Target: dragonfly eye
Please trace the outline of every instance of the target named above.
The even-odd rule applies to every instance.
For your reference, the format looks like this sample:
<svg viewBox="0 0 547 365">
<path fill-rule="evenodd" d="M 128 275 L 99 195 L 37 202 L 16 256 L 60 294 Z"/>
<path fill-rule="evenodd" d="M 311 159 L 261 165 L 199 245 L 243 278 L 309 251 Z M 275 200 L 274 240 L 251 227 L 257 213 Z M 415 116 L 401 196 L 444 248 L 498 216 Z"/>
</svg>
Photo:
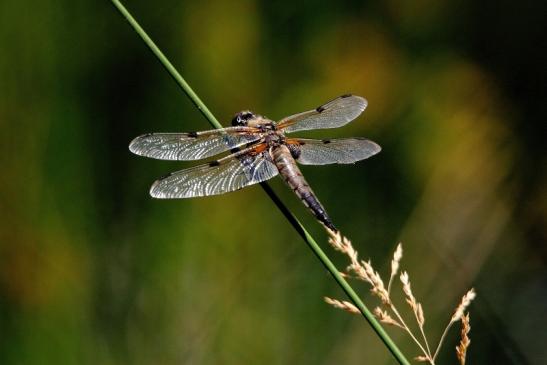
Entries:
<svg viewBox="0 0 547 365">
<path fill-rule="evenodd" d="M 248 122 L 248 120 L 253 118 L 255 117 L 253 113 L 249 111 L 243 111 L 245 112 L 240 112 L 236 114 L 232 120 L 232 125 L 235 126 L 247 126 Z"/>
</svg>

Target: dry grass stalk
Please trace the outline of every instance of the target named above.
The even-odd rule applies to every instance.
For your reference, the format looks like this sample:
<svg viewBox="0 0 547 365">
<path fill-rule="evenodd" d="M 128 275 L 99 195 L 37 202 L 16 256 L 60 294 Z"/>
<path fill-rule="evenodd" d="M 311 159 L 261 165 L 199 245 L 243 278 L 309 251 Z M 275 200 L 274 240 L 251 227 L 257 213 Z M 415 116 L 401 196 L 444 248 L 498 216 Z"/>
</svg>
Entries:
<svg viewBox="0 0 547 365">
<path fill-rule="evenodd" d="M 374 315 L 383 323 L 396 326 L 401 328 L 404 329 L 404 326 L 401 324 L 396 320 L 391 317 L 387 311 L 383 310 L 379 307 L 374 308 Z"/>
<path fill-rule="evenodd" d="M 363 261 L 359 262 L 357 252 L 353 247 L 350 240 L 343 236 L 342 236 L 340 232 L 335 232 L 329 231 L 330 235 L 329 242 L 334 249 L 347 255 L 351 262 L 347 269 L 348 272 L 353 272 L 357 278 L 370 284 L 372 293 L 377 296 L 386 304 L 389 298 L 389 294 L 384 285 L 383 281 L 378 273 L 373 269 L 371 263 Z"/>
<path fill-rule="evenodd" d="M 456 309 L 451 319 L 452 323 L 457 321 L 463 316 L 464 312 L 467 308 L 471 302 L 476 296 L 476 294 L 473 288 L 472 288 L 463 296 L 461 301 L 457 308 Z"/>
<path fill-rule="evenodd" d="M 364 269 L 368 279 L 367 281 L 371 284 L 372 288 L 371 289 L 372 293 L 380 298 L 384 305 L 388 305 L 390 302 L 389 294 L 387 290 L 384 285 L 383 281 L 380 276 L 379 273 L 374 270 L 370 262 L 362 261 L 361 260 L 361 264 L 359 268 L 353 268 L 354 270 L 361 271 Z"/>
<path fill-rule="evenodd" d="M 391 271 L 387 289 L 380 275 L 373 267 L 370 261 L 358 260 L 358 253 L 353 247 L 351 241 L 337 232 L 329 231 L 330 235 L 329 242 L 334 249 L 343 253 L 350 259 L 350 265 L 346 268 L 347 274 L 353 273 L 356 278 L 371 284 L 371 294 L 380 298 L 383 307 L 375 307 L 374 316 L 382 323 L 395 326 L 402 329 L 408 334 L 421 350 L 422 354 L 414 359 L 420 362 L 427 362 L 433 365 L 446 335 L 451 326 L 457 321 L 462 320 L 462 338 L 459 345 L 456 349 L 458 358 L 461 364 L 465 364 L 465 354 L 470 341 L 467 335 L 470 329 L 469 316 L 463 314 L 476 295 L 474 289 L 469 290 L 462 298 L 443 333 L 434 354 L 432 354 L 424 329 L 425 317 L 422 306 L 416 299 L 412 291 L 410 279 L 408 274 L 405 270 L 399 275 L 406 301 L 413 313 L 420 332 L 421 337 L 420 341 L 406 323 L 393 302 L 390 295 L 393 282 L 398 273 L 403 255 L 402 243 L 398 244 L 391 261 Z M 351 303 L 325 297 L 326 302 L 337 308 L 353 313 L 359 312 Z"/>
<path fill-rule="evenodd" d="M 436 358 L 448 331 L 454 323 L 461 319 L 465 311 L 470 304 L 472 300 L 476 297 L 476 293 L 472 287 L 462 298 L 444 331 L 441 337 L 433 358 L 434 359 Z"/>
<path fill-rule="evenodd" d="M 413 311 L 415 315 L 418 320 L 418 323 L 422 323 L 423 325 L 424 319 L 422 318 L 418 319 L 419 315 L 418 314 L 418 308 L 419 304 L 416 300 L 412 292 L 408 274 L 405 270 L 405 272 L 401 273 L 400 278 L 401 282 L 403 285 L 403 293 L 404 291 L 406 297 L 406 301 L 409 305 Z"/>
<path fill-rule="evenodd" d="M 324 297 L 325 302 L 331 305 L 336 308 L 344 310 L 350 313 L 356 314 L 360 313 L 359 309 L 354 305 L 351 303 L 347 301 L 342 301 L 335 299 L 327 297 Z"/>
<path fill-rule="evenodd" d="M 400 266 L 400 262 L 402 258 L 403 254 L 402 243 L 399 243 L 397 246 L 396 250 L 395 250 L 393 258 L 391 262 L 391 272 L 390 279 L 388 285 L 388 293 L 392 292 L 391 291 L 391 287 L 393 280 L 397 274 Z"/>
<path fill-rule="evenodd" d="M 468 313 L 461 317 L 462 326 L 461 331 L 461 337 L 460 344 L 456 347 L 456 351 L 457 357 L 461 365 L 465 365 L 466 360 L 466 356 L 467 350 L 471 342 L 468 336 L 468 334 L 471 328 L 470 325 L 470 319 Z"/>
<path fill-rule="evenodd" d="M 410 281 L 408 273 L 405 271 L 400 274 L 400 279 L 403 286 L 403 291 L 406 297 L 406 301 L 409 305 L 414 314 L 417 324 L 418 324 L 423 341 L 426 345 L 427 353 L 430 357 L 431 353 L 424 329 L 425 319 L 423 312 L 422 306 L 415 298 L 412 292 L 411 287 Z"/>
</svg>

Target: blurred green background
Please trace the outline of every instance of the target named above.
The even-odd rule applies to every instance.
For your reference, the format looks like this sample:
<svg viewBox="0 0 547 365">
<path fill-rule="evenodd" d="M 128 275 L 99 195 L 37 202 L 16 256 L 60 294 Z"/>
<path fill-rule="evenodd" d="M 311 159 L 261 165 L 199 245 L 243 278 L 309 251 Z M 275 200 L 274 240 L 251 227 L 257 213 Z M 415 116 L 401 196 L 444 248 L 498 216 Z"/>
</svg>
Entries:
<svg viewBox="0 0 547 365">
<path fill-rule="evenodd" d="M 333 309 L 322 302 L 325 295 L 342 299 L 344 295 L 258 185 L 223 196 L 189 200 L 163 201 L 150 199 L 147 189 L 157 177 L 193 164 L 144 159 L 130 154 L 126 146 L 133 137 L 146 132 L 202 130 L 210 128 L 109 1 L 42 1 L 32 3 L 4 0 L 0 4 L 0 364 L 389 364 L 395 362 L 362 318 Z M 303 172 L 338 227 L 385 277 L 396 242 L 404 243 L 403 269 L 409 270 L 414 291 L 425 308 L 427 334 L 435 343 L 462 294 L 473 285 L 479 294 L 471 309 L 471 345 L 468 357 L 471 364 L 539 364 L 547 358 L 546 193 L 545 123 L 547 111 L 544 2 L 395 0 L 379 2 L 274 1 L 126 1 L 128 7 L 224 125 L 238 110 L 249 109 L 274 119 L 314 107 L 341 94 L 352 93 L 366 97 L 370 105 L 363 115 L 345 128 L 308 133 L 314 137 L 365 136 L 381 144 L 382 153 L 354 166 L 302 167 Z M 347 261 L 327 245 L 324 231 L 278 178 L 270 184 L 342 269 Z M 459 330 L 456 325 L 443 348 L 440 363 L 456 363 L 454 352 Z M 409 358 L 419 354 L 409 339 L 396 329 L 388 329 Z M 354 283 L 371 308 L 377 303 L 364 284 Z"/>
</svg>

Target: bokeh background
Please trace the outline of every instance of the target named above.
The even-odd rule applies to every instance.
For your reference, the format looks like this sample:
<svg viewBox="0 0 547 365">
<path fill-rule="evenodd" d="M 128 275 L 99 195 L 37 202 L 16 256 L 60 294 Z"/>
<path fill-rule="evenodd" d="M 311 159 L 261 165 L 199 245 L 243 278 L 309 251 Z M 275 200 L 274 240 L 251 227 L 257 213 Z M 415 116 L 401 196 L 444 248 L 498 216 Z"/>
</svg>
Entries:
<svg viewBox="0 0 547 365">
<path fill-rule="evenodd" d="M 211 128 L 108 1 L 42 1 L 32 3 L 2 0 L 0 8 L 0 364 L 391 364 L 395 363 L 363 319 L 328 307 L 322 296 L 343 298 L 343 294 L 258 185 L 223 196 L 191 200 L 162 201 L 150 199 L 147 189 L 158 176 L 193 164 L 150 160 L 131 155 L 126 147 L 132 138 L 145 132 L 202 130 Z M 463 292 L 474 286 L 479 296 L 471 308 L 470 364 L 541 364 L 547 358 L 546 189 L 545 121 L 547 117 L 545 1 L 377 1 L 126 1 L 128 7 L 220 120 L 227 124 L 235 112 L 248 108 L 274 119 L 314 107 L 343 93 L 366 96 L 370 105 L 362 116 L 344 129 L 313 132 L 307 136 L 366 136 L 384 147 L 379 155 L 353 166 L 302 167 L 303 172 L 337 225 L 385 277 L 397 241 L 404 244 L 403 268 L 410 272 L 414 291 L 425 308 L 427 334 L 435 343 Z M 347 261 L 327 245 L 324 231 L 281 181 L 273 180 L 270 185 L 313 234 L 341 269 Z M 456 364 L 454 352 L 459 330 L 457 325 L 448 337 L 439 363 Z M 388 329 L 409 358 L 419 354 L 411 342 L 396 329 Z M 377 303 L 363 283 L 354 284 L 371 308 Z"/>
</svg>

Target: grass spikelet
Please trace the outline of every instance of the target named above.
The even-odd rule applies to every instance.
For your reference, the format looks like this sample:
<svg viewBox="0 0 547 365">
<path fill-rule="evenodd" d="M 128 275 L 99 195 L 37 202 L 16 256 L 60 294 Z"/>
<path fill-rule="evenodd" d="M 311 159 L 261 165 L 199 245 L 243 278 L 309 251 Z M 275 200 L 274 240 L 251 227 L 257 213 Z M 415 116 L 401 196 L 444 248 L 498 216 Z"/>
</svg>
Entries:
<svg viewBox="0 0 547 365">
<path fill-rule="evenodd" d="M 388 284 L 388 293 L 392 292 L 391 291 L 391 287 L 393 280 L 397 274 L 403 254 L 402 243 L 399 243 L 397 246 L 396 250 L 395 250 L 393 258 L 391 262 L 391 273 L 390 278 Z"/>
<path fill-rule="evenodd" d="M 383 310 L 379 307 L 375 307 L 374 312 L 375 316 L 383 323 L 390 325 L 393 325 L 401 328 L 404 329 L 404 326 L 394 319 L 391 316 L 387 311 Z"/>
<path fill-rule="evenodd" d="M 463 316 L 464 312 L 467 308 L 471 302 L 476 296 L 476 294 L 473 288 L 472 288 L 463 296 L 461 301 L 455 311 L 451 319 L 452 322 L 455 322 L 459 320 Z"/>
<path fill-rule="evenodd" d="M 406 299 L 407 302 L 417 317 L 418 305 L 418 304 L 412 292 L 409 277 L 407 272 L 406 271 L 401 273 L 400 278 L 401 282 L 403 285 L 403 292 L 405 293 Z"/>
<path fill-rule="evenodd" d="M 418 303 L 417 312 L 417 321 L 421 328 L 422 327 L 424 326 L 425 320 L 421 303 Z"/>
<path fill-rule="evenodd" d="M 374 270 L 372 266 L 370 261 L 361 261 L 361 266 L 364 270 L 369 278 L 369 282 L 372 286 L 371 290 L 374 295 L 378 296 L 385 305 L 389 304 L 391 302 L 389 294 L 385 287 L 382 279 L 378 272 Z"/>
<path fill-rule="evenodd" d="M 351 303 L 347 301 L 343 301 L 327 297 L 324 297 L 325 302 L 331 305 L 336 308 L 344 310 L 347 312 L 355 314 L 360 314 L 359 310 L 356 306 Z"/>
<path fill-rule="evenodd" d="M 335 232 L 331 230 L 327 230 L 329 237 L 328 241 L 331 246 L 336 250 L 343 253 L 349 257 L 352 263 L 358 263 L 358 253 L 353 247 L 350 240 L 341 234 L 339 231 Z"/>
<path fill-rule="evenodd" d="M 461 339 L 459 344 L 456 348 L 456 352 L 460 365 L 465 365 L 466 359 L 467 350 L 469 347 L 471 342 L 468 336 L 471 328 L 469 314 L 467 313 L 461 317 L 462 326 L 461 331 Z"/>
<path fill-rule="evenodd" d="M 419 327 L 421 335 L 427 351 L 427 356 L 431 357 L 431 353 L 424 329 L 425 318 L 423 313 L 423 309 L 420 303 L 416 299 L 412 292 L 410 280 L 408 273 L 405 271 L 400 274 L 400 280 L 403 286 L 403 291 L 405 295 L 405 300 L 409 305 L 415 317 L 417 323 Z"/>
</svg>

